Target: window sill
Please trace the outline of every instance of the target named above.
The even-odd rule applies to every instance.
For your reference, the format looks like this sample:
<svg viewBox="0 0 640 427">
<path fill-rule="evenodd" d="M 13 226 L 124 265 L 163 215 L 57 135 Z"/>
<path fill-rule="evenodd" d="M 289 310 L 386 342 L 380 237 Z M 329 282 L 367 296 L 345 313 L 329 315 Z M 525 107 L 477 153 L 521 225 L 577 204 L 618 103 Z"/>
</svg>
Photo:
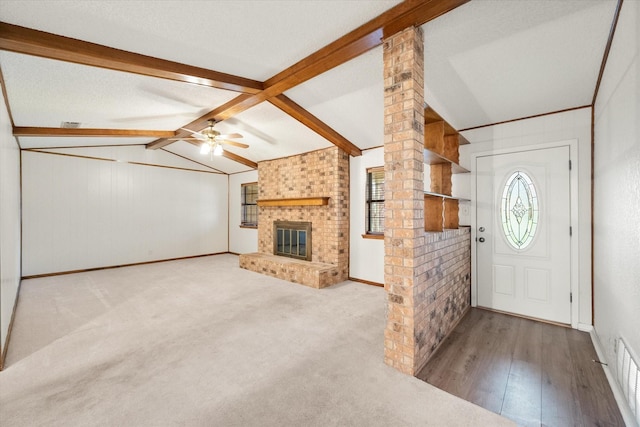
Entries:
<svg viewBox="0 0 640 427">
<path fill-rule="evenodd" d="M 383 240 L 384 238 L 384 234 L 364 234 L 363 233 L 362 238 L 366 239 Z"/>
<path fill-rule="evenodd" d="M 252 229 L 257 229 L 258 227 L 257 225 L 253 226 L 254 225 L 242 225 L 238 226 L 241 228 Z"/>
</svg>

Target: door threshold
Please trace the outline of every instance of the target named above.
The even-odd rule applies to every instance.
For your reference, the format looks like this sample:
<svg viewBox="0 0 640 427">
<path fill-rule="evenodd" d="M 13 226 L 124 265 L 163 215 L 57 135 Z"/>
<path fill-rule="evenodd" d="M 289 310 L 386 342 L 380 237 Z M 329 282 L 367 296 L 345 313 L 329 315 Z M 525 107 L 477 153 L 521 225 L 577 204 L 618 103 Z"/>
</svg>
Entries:
<svg viewBox="0 0 640 427">
<path fill-rule="evenodd" d="M 477 308 L 483 310 L 511 316 L 539 322 L 567 328 L 572 329 L 572 327 L 570 324 L 562 323 L 544 319 L 519 314 L 486 307 L 478 306 L 474 308 Z"/>
</svg>

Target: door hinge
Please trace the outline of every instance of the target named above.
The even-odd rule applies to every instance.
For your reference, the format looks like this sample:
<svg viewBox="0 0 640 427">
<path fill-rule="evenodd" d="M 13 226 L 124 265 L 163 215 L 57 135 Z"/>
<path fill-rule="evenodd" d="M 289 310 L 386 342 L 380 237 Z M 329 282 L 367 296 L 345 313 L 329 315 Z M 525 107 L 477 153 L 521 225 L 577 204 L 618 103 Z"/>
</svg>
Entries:
<svg viewBox="0 0 640 427">
<path fill-rule="evenodd" d="M 569 160 L 569 170 L 572 170 L 572 162 L 573 161 Z"/>
<path fill-rule="evenodd" d="M 572 226 L 570 226 L 570 233 L 569 233 L 571 237 L 572 235 Z"/>
<path fill-rule="evenodd" d="M 572 292 L 570 292 L 570 303 L 572 303 Z"/>
</svg>

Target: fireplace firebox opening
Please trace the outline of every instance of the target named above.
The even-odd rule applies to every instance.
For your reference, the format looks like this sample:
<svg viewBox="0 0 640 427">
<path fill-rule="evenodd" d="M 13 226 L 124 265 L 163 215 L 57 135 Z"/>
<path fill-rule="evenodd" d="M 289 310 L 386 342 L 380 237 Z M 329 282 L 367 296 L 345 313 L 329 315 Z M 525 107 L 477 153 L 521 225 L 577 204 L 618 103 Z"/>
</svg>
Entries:
<svg viewBox="0 0 640 427">
<path fill-rule="evenodd" d="M 275 221 L 273 227 L 273 253 L 276 255 L 311 261 L 311 250 L 312 246 L 311 233 L 311 222 Z"/>
</svg>

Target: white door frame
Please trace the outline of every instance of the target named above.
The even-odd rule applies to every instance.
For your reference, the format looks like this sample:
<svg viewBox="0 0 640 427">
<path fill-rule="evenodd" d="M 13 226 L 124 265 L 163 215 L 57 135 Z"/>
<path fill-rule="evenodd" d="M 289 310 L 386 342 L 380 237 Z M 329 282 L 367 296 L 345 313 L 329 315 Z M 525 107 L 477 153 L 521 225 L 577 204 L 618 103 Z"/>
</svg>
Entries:
<svg viewBox="0 0 640 427">
<path fill-rule="evenodd" d="M 478 299 L 476 242 L 477 234 L 477 158 L 492 155 L 514 153 L 531 150 L 568 146 L 570 151 L 570 159 L 572 163 L 570 174 L 570 224 L 572 228 L 572 235 L 570 245 L 571 252 L 570 259 L 570 290 L 572 294 L 571 311 L 571 327 L 577 330 L 579 319 L 579 301 L 580 297 L 579 286 L 579 243 L 580 239 L 579 224 L 579 214 L 578 179 L 579 175 L 578 148 L 578 139 L 568 140 L 541 144 L 518 146 L 501 149 L 470 153 L 471 177 L 471 191 L 474 196 L 471 205 L 471 251 L 472 265 L 471 274 L 472 278 L 471 295 L 471 305 L 476 308 Z"/>
</svg>

